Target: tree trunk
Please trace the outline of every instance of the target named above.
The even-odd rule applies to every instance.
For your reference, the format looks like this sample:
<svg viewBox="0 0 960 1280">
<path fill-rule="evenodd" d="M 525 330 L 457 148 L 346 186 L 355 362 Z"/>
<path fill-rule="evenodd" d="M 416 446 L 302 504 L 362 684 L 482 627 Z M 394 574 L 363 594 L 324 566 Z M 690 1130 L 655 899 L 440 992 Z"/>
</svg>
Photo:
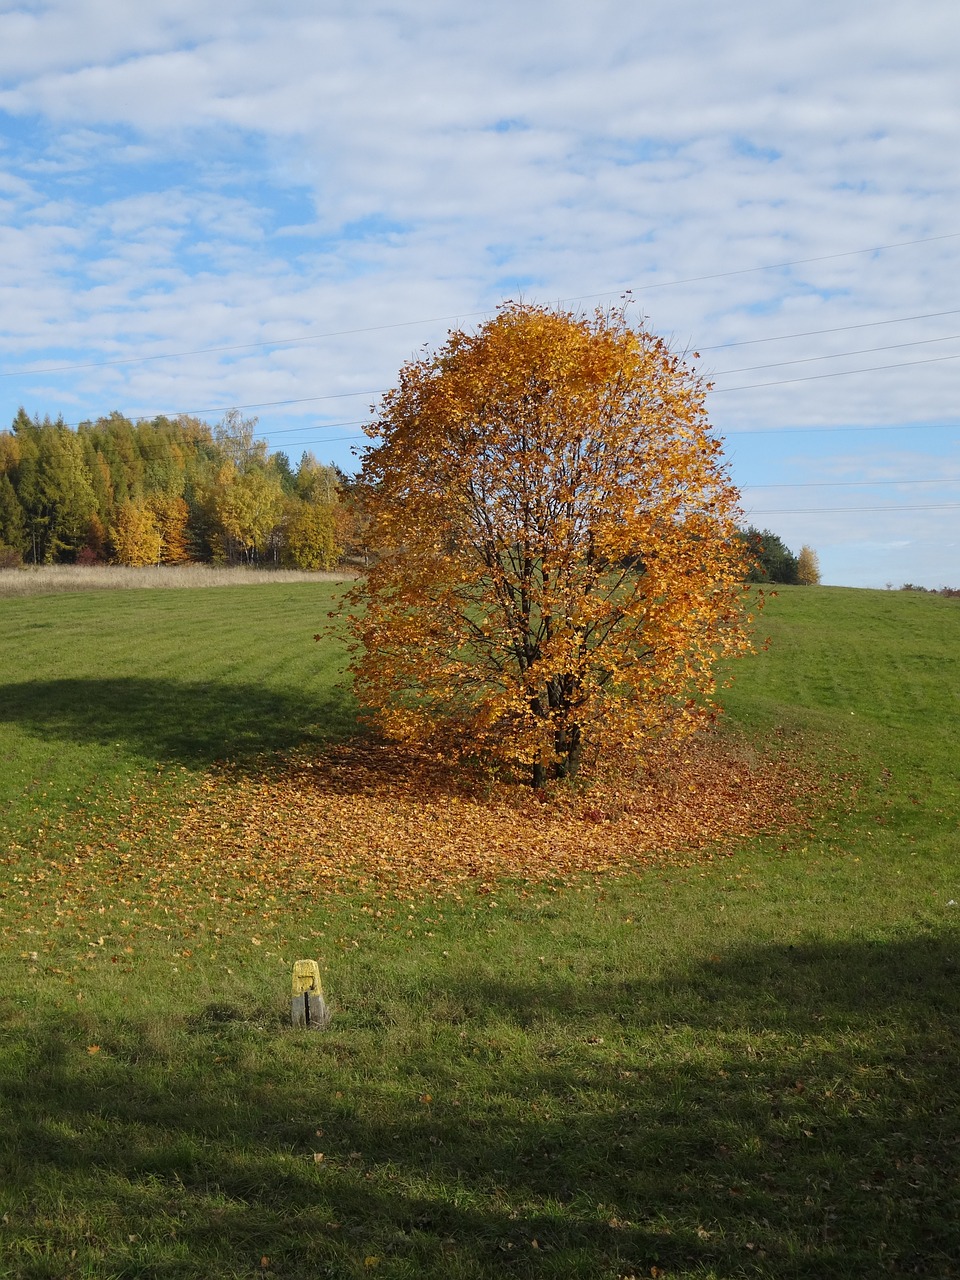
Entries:
<svg viewBox="0 0 960 1280">
<path fill-rule="evenodd" d="M 574 725 L 567 729 L 557 734 L 557 755 L 556 774 L 557 778 L 571 780 L 576 777 L 580 766 L 582 754 L 582 737 L 579 725 Z"/>
</svg>

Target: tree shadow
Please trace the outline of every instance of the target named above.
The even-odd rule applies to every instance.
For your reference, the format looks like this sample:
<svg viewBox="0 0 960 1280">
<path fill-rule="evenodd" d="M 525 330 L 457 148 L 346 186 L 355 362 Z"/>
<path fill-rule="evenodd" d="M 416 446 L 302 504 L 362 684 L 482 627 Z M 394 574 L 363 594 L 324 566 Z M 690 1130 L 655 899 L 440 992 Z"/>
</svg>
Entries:
<svg viewBox="0 0 960 1280">
<path fill-rule="evenodd" d="M 217 760 L 240 761 L 259 754 L 285 751 L 305 741 L 339 740 L 356 731 L 355 711 L 350 694 L 333 692 L 325 697 L 282 691 L 251 683 L 230 684 L 142 677 L 104 677 L 15 682 L 0 686 L 0 721 L 17 723 L 47 738 L 102 745 L 121 743 L 146 760 L 175 762 L 202 768 Z"/>
<path fill-rule="evenodd" d="M 960 1232 L 955 1213 L 960 1154 L 956 937 L 896 942 L 744 948 L 658 982 L 572 984 L 555 978 L 496 980 L 464 974 L 408 993 L 434 1031 L 398 1068 L 377 1060 L 376 1008 L 342 1011 L 332 1032 L 316 1036 L 284 1028 L 280 1011 L 212 1005 L 183 1016 L 174 1050 L 148 1026 L 118 1021 L 96 1056 L 85 1055 L 81 1015 L 48 1017 L 1 1060 L 7 1118 L 0 1142 L 7 1234 L 26 1248 L 20 1277 L 67 1275 L 69 1249 L 98 1274 L 152 1276 L 252 1275 L 259 1268 L 293 1279 L 377 1273 L 390 1276 L 744 1276 L 793 1278 L 960 1275 Z M 87 1202 L 108 1196 L 116 1217 L 92 1232 Z M 617 1050 L 591 1051 L 588 1032 L 604 1019 Z M 512 1051 L 505 1027 L 537 1048 L 533 1056 Z M 38 1253 L 35 1220 L 48 1220 L 47 1253 Z M 457 1038 L 437 1015 L 459 1005 Z"/>
</svg>

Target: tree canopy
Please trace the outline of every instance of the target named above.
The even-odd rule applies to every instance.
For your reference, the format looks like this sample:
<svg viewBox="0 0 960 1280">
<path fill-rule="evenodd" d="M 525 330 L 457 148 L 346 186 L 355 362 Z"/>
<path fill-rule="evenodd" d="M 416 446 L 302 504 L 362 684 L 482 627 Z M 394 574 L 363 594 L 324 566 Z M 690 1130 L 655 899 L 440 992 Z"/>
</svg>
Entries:
<svg viewBox="0 0 960 1280">
<path fill-rule="evenodd" d="M 758 583 L 773 583 L 793 585 L 798 583 L 798 557 L 794 555 L 779 536 L 768 530 L 761 531 L 751 526 L 739 534 L 747 545 L 748 581 Z"/>
<path fill-rule="evenodd" d="M 382 440 L 365 451 L 359 487 L 366 494 L 367 544 L 375 555 L 367 577 L 353 593 L 354 673 L 359 696 L 389 735 L 432 743 L 458 755 L 486 751 L 530 770 L 534 784 L 575 773 L 584 750 L 642 741 L 646 736 L 691 730 L 708 715 L 717 658 L 748 649 L 743 581 L 747 570 L 744 543 L 736 535 L 737 497 L 706 419 L 703 384 L 658 337 L 629 325 L 621 311 L 584 316 L 511 302 L 473 336 L 456 330 L 439 351 L 406 363 L 369 431 Z"/>
<path fill-rule="evenodd" d="M 190 417 L 132 422 L 116 412 L 72 430 L 62 422 L 29 417 L 21 408 L 8 432 L 0 432 L 0 560 L 3 564 L 112 561 L 127 565 L 176 564 L 190 560 L 229 563 L 284 563 L 303 568 L 329 568 L 337 561 L 342 547 L 338 472 L 305 453 L 295 474 L 285 453 L 268 454 L 266 442 L 256 437 L 256 421 L 231 410 L 215 428 Z"/>
<path fill-rule="evenodd" d="M 811 546 L 804 544 L 801 549 L 797 562 L 797 581 L 799 585 L 819 585 L 821 579 L 820 574 L 819 560 L 816 552 Z"/>
</svg>

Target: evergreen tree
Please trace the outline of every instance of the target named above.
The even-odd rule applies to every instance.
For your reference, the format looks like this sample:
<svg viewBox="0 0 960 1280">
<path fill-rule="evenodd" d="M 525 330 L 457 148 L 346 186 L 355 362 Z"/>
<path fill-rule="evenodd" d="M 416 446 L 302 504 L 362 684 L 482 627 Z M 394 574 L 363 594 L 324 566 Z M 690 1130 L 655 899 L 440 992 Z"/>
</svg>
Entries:
<svg viewBox="0 0 960 1280">
<path fill-rule="evenodd" d="M 751 567 L 747 577 L 748 582 L 765 583 L 797 584 L 798 560 L 780 538 L 769 530 L 760 531 L 751 526 L 737 535 L 747 544 Z"/>
<path fill-rule="evenodd" d="M 90 517 L 97 508 L 79 437 L 61 422 L 21 420 L 19 413 L 15 428 L 21 452 L 17 473 L 17 495 L 25 513 L 29 543 L 28 551 L 34 563 L 51 563 L 62 558 L 71 559 L 84 543 Z"/>
</svg>

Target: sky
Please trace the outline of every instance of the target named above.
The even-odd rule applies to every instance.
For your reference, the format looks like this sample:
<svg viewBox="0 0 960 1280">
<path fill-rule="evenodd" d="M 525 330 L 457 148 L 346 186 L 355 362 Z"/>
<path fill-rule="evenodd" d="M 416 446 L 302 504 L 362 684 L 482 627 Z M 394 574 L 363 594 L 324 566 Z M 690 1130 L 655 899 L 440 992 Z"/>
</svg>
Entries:
<svg viewBox="0 0 960 1280">
<path fill-rule="evenodd" d="M 960 586 L 960 12 L 952 0 L 768 0 L 607 2 L 368 0 L 50 0 L 44 3 L 0 3 L 0 429 L 20 407 L 74 424 L 118 410 L 131 417 L 192 413 L 213 423 L 237 406 L 274 449 L 356 469 L 364 422 L 405 361 L 443 343 L 451 327 L 475 328 L 508 298 L 580 310 L 611 306 L 630 289 L 632 317 L 671 341 L 714 386 L 707 403 L 750 524 L 817 551 L 825 584 Z"/>
</svg>

